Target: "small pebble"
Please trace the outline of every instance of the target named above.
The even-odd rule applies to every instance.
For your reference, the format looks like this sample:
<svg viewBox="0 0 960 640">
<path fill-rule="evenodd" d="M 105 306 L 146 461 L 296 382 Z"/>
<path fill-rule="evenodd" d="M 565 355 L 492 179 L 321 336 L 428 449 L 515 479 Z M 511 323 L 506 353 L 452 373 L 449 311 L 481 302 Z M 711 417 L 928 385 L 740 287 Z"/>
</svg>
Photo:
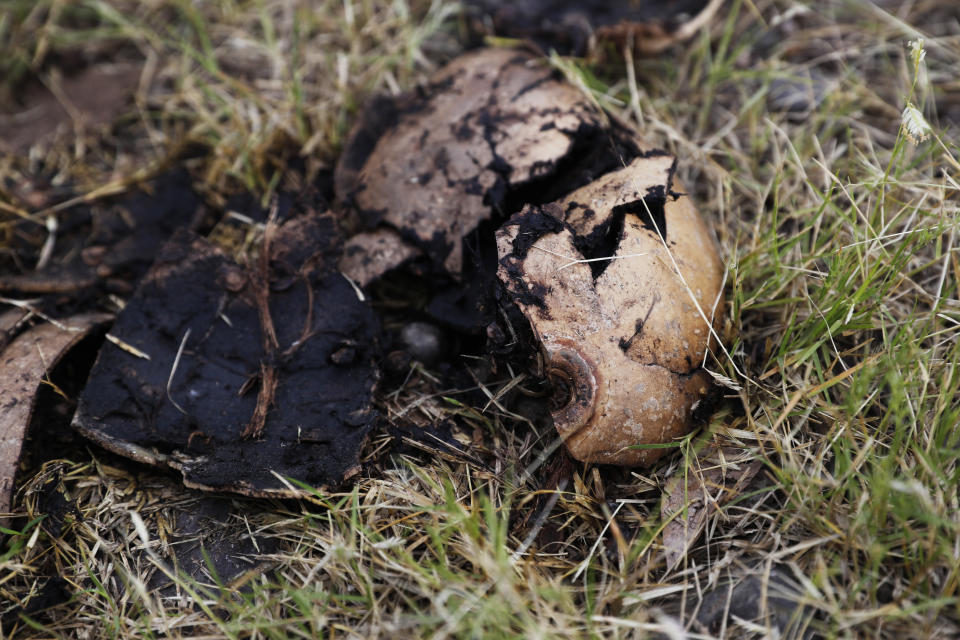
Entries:
<svg viewBox="0 0 960 640">
<path fill-rule="evenodd" d="M 401 332 L 401 339 L 407 351 L 413 359 L 417 360 L 428 366 L 435 364 L 444 356 L 444 339 L 442 331 L 434 325 L 424 322 L 412 322 L 405 326 Z"/>
</svg>

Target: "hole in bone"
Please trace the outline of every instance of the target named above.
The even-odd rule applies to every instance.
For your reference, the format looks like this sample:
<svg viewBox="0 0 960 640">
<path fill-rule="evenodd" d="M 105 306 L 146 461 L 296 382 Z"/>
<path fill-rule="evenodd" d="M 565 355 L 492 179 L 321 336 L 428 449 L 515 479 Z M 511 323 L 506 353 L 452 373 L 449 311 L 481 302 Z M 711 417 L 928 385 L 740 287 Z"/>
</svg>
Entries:
<svg viewBox="0 0 960 640">
<path fill-rule="evenodd" d="M 612 261 L 600 259 L 614 256 L 620 243 L 623 231 L 624 214 L 614 209 L 614 214 L 610 216 L 608 220 L 596 226 L 590 234 L 583 236 L 577 236 L 574 240 L 574 244 L 584 258 L 593 261 L 587 263 L 590 267 L 594 281 L 599 277 Z"/>
<path fill-rule="evenodd" d="M 659 185 L 648 189 L 647 194 L 644 198 L 614 207 L 613 212 L 615 217 L 620 217 L 622 226 L 622 217 L 626 214 L 632 214 L 638 217 L 643 227 L 658 234 L 666 242 L 667 234 L 667 229 L 665 211 L 665 207 L 667 195 L 663 186 Z"/>
<path fill-rule="evenodd" d="M 555 413 L 564 409 L 571 404 L 574 398 L 574 392 L 573 385 L 568 372 L 558 367 L 552 367 L 547 370 L 547 377 L 550 385 L 551 391 L 549 402 L 549 407 L 550 411 Z"/>
</svg>

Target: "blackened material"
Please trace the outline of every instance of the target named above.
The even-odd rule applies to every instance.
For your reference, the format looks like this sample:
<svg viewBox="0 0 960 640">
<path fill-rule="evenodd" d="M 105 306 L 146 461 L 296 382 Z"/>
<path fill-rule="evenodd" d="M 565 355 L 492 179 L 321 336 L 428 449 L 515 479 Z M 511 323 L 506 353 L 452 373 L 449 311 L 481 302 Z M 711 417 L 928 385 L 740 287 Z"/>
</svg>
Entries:
<svg viewBox="0 0 960 640">
<path fill-rule="evenodd" d="M 274 553 L 278 547 L 277 539 L 270 536 L 253 534 L 244 522 L 244 516 L 251 506 L 231 498 L 203 495 L 188 501 L 178 501 L 166 508 L 175 522 L 171 535 L 173 543 L 167 547 L 178 571 L 189 576 L 215 594 L 225 585 L 230 590 L 231 582 L 251 571 L 258 571 L 264 568 L 263 555 Z M 168 574 L 158 571 L 151 576 L 148 586 L 151 590 L 157 589 L 162 597 L 174 597 L 180 587 Z"/>
<path fill-rule="evenodd" d="M 705 593 L 697 609 L 696 622 L 702 629 L 712 632 L 718 632 L 729 619 L 736 617 L 777 631 L 782 638 L 809 638 L 816 637 L 812 628 L 815 611 L 812 607 L 803 605 L 804 594 L 802 588 L 786 567 L 774 565 L 767 575 L 749 575 L 716 587 Z"/>
<path fill-rule="evenodd" d="M 0 274 L 0 291 L 13 291 L 25 293 L 71 293 L 100 285 L 112 291 L 123 294 L 129 293 L 149 268 L 158 250 L 174 231 L 181 228 L 194 228 L 202 216 L 202 203 L 192 186 L 189 174 L 183 168 L 170 171 L 128 193 L 101 201 L 95 205 L 80 204 L 59 214 L 59 223 L 54 250 L 48 266 L 41 270 L 17 274 Z M 27 264 L 34 264 L 36 248 L 23 249 Z"/>
<path fill-rule="evenodd" d="M 614 208 L 614 212 L 622 219 L 622 215 L 627 213 L 635 215 L 639 218 L 644 228 L 659 235 L 663 240 L 667 240 L 667 227 L 665 207 L 667 197 L 663 189 L 650 188 L 646 197 Z"/>
<path fill-rule="evenodd" d="M 242 268 L 202 238 L 185 231 L 178 232 L 166 246 L 112 330 L 110 335 L 150 356 L 148 361 L 111 342 L 103 347 L 78 407 L 73 426 L 108 449 L 147 463 L 180 469 L 188 486 L 258 495 L 296 495 L 281 478 L 290 477 L 314 486 L 338 486 L 358 464 L 359 451 L 375 420 L 369 404 L 375 381 L 373 362 L 378 324 L 346 279 L 333 268 L 340 248 L 332 217 L 316 214 L 290 220 L 272 232 L 268 223 L 270 261 Z"/>
<path fill-rule="evenodd" d="M 671 43 L 660 44 L 660 40 L 669 40 L 671 35 L 683 33 L 682 27 L 707 8 L 708 0 L 605 0 L 601 2 L 585 2 L 577 0 L 467 0 L 468 14 L 474 32 L 524 39 L 535 44 L 545 53 L 554 50 L 563 55 L 583 56 L 589 53 L 591 38 L 595 36 L 601 40 L 612 38 L 627 30 L 632 32 L 636 40 L 636 49 L 643 53 L 653 53 Z"/>
<path fill-rule="evenodd" d="M 71 598 L 70 584 L 63 578 L 59 576 L 53 576 L 46 579 L 24 606 L 15 607 L 0 617 L 0 626 L 7 630 L 11 629 L 19 622 L 23 622 L 23 617 L 28 617 L 35 621 L 45 622 L 50 619 L 44 614 L 49 610 L 66 602 Z"/>
<path fill-rule="evenodd" d="M 512 252 L 500 258 L 500 267 L 509 279 L 507 285 L 512 294 L 512 303 L 534 306 L 546 311 L 545 295 L 547 291 L 537 283 L 527 283 L 523 267 L 524 262 L 532 246 L 543 236 L 550 233 L 558 233 L 565 229 L 562 209 L 556 202 L 541 206 L 530 206 L 512 217 L 503 227 L 516 226 L 519 230 L 512 242 Z"/>
<path fill-rule="evenodd" d="M 522 50 L 485 49 L 463 55 L 434 75 L 422 94 L 411 92 L 394 99 L 379 98 L 364 110 L 348 141 L 336 171 L 337 195 L 343 207 L 345 228 L 391 231 L 395 248 L 371 251 L 368 261 L 354 254 L 351 261 L 363 267 L 344 271 L 357 281 L 369 282 L 403 262 L 398 256 L 421 251 L 437 269 L 468 282 L 472 245 L 493 247 L 493 230 L 525 205 L 549 203 L 644 154 L 631 131 L 602 115 L 579 90 L 564 81 L 557 72 Z"/>
</svg>

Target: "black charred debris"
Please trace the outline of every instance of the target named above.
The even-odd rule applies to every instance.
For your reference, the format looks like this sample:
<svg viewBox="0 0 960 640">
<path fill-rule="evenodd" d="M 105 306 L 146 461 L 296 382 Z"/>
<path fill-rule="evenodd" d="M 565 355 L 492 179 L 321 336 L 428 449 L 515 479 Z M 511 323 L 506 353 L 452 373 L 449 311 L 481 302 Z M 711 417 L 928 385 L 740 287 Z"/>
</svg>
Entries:
<svg viewBox="0 0 960 640">
<path fill-rule="evenodd" d="M 453 184 L 442 154 L 422 154 L 418 173 L 427 184 L 434 175 L 447 175 L 448 196 L 463 192 L 472 199 L 475 219 L 463 224 L 440 220 L 437 233 L 425 236 L 421 220 L 388 226 L 409 249 L 395 262 L 373 268 L 363 287 L 343 273 L 344 239 L 384 223 L 384 213 L 356 208 L 357 197 L 370 187 L 361 172 L 383 136 L 438 108 L 434 98 L 445 86 L 372 102 L 349 139 L 338 170 L 336 205 L 329 211 L 320 197 L 303 206 L 291 206 L 289 196 L 280 213 L 258 223 L 262 236 L 259 252 L 245 258 L 206 238 L 219 228 L 181 170 L 161 177 L 113 206 L 89 235 L 45 273 L 0 280 L 0 289 L 39 292 L 45 287 L 78 307 L 97 294 L 133 291 L 103 344 L 72 423 L 79 432 L 108 449 L 141 462 L 178 470 L 189 487 L 262 496 L 294 496 L 306 486 L 336 488 L 361 471 L 360 455 L 378 420 L 373 396 L 402 380 L 412 360 L 420 360 L 455 383 L 475 383 L 475 371 L 467 371 L 460 353 L 485 357 L 490 372 L 506 361 L 533 371 L 537 347 L 529 326 L 497 279 L 496 229 L 526 205 L 544 205 L 651 150 L 639 149 L 631 132 L 600 117 L 587 103 L 553 106 L 546 97 L 563 80 L 550 68 L 531 64 L 531 55 L 507 54 L 505 65 L 526 74 L 523 85 L 510 88 L 506 72 L 480 81 L 492 83 L 492 97 L 466 116 L 458 140 L 484 148 L 489 162 Z M 556 116 L 568 123 L 561 133 L 552 132 L 556 155 L 530 163 L 531 147 L 516 147 L 516 127 L 524 122 L 524 107 L 537 126 L 532 142 Z M 531 239 L 563 222 L 531 219 Z M 549 400 L 531 411 L 549 420 Z M 454 253 L 459 271 L 450 270 Z M 145 261 L 156 256 L 145 275 Z M 533 106 L 515 107 L 525 99 Z"/>
</svg>

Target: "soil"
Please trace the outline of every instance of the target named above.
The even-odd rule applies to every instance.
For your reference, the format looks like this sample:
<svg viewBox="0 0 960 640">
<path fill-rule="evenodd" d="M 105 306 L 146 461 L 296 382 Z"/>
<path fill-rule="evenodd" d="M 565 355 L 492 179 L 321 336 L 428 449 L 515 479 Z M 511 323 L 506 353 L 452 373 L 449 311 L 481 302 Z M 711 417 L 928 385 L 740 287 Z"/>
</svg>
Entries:
<svg viewBox="0 0 960 640">
<path fill-rule="evenodd" d="M 8 258 L 0 263 L 0 292 L 16 295 L 67 294 L 82 306 L 81 300 L 94 301 L 105 293 L 129 295 L 150 266 L 160 247 L 179 228 L 198 229 L 207 213 L 200 197 L 193 188 L 191 176 L 183 167 L 175 167 L 149 181 L 122 194 L 91 205 L 80 203 L 60 213 L 52 251 L 46 265 L 34 270 L 38 250 L 49 234 L 40 224 L 22 224 L 18 229 Z M 61 298 L 50 310 L 59 314 L 69 311 L 69 306 Z"/>
<path fill-rule="evenodd" d="M 120 62 L 86 67 L 73 74 L 60 78 L 48 76 L 45 82 L 34 81 L 20 88 L 13 104 L 0 105 L 0 151 L 21 152 L 37 142 L 47 141 L 58 131 L 71 130 L 78 133 L 89 128 L 109 123 L 130 107 L 144 65 L 136 62 Z"/>
</svg>

